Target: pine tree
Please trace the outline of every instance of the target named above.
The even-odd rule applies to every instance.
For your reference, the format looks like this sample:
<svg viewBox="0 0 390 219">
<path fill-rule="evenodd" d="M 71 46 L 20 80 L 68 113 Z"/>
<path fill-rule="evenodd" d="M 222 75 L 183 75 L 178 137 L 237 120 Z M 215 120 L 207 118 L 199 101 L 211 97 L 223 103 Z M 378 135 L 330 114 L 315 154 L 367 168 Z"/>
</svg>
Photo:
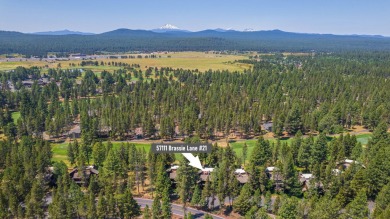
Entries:
<svg viewBox="0 0 390 219">
<path fill-rule="evenodd" d="M 151 219 L 152 218 L 152 214 L 150 210 L 148 205 L 146 205 L 144 209 L 143 215 L 143 219 Z"/>
<path fill-rule="evenodd" d="M 246 141 L 243 146 L 242 153 L 243 159 L 243 163 L 245 166 L 247 156 L 248 146 L 246 143 Z"/>
<path fill-rule="evenodd" d="M 280 196 L 277 196 L 273 204 L 273 206 L 272 213 L 277 215 L 279 211 L 281 203 L 281 201 Z"/>
<path fill-rule="evenodd" d="M 311 201 L 313 201 L 312 207 L 309 212 L 308 218 L 324 219 L 333 218 L 339 218 L 340 212 L 342 206 L 341 206 L 340 202 L 338 202 L 337 198 L 333 199 L 331 197 L 329 193 L 326 194 L 326 195 L 319 199 L 315 198 Z"/>
<path fill-rule="evenodd" d="M 285 192 L 293 196 L 297 196 L 297 197 L 301 196 L 301 187 L 298 181 L 298 175 L 295 169 L 294 163 L 293 160 L 293 156 L 291 152 L 289 151 L 286 156 L 287 156 L 285 162 L 284 160 L 283 168 L 283 172 L 285 187 L 286 191 Z"/>
<path fill-rule="evenodd" d="M 282 219 L 296 219 L 298 214 L 297 208 L 298 204 L 298 203 L 295 197 L 289 198 L 285 197 L 279 210 L 278 211 L 278 216 Z"/>
<path fill-rule="evenodd" d="M 171 183 L 167 173 L 165 170 L 165 164 L 164 166 L 161 162 L 158 166 L 157 177 L 155 185 L 156 196 L 158 196 L 161 198 L 166 188 L 170 188 L 170 183 Z"/>
<path fill-rule="evenodd" d="M 386 209 L 379 215 L 376 217 L 374 218 L 379 219 L 386 219 L 390 218 L 390 205 L 388 205 Z"/>
<path fill-rule="evenodd" d="M 208 214 L 205 214 L 205 215 L 204 219 L 213 219 L 213 217 Z"/>
<path fill-rule="evenodd" d="M 368 182 L 366 170 L 365 168 L 360 168 L 356 173 L 353 178 L 350 182 L 350 186 L 353 191 L 354 189 L 354 191 L 356 195 L 359 191 L 368 187 Z M 355 164 L 358 165 L 360 164 Z"/>
<path fill-rule="evenodd" d="M 298 104 L 294 103 L 292 108 L 289 112 L 286 119 L 286 125 L 285 123 L 286 130 L 289 134 L 293 135 L 297 133 L 298 131 L 302 129 L 301 113 L 299 109 Z"/>
<path fill-rule="evenodd" d="M 36 218 L 43 218 L 44 216 L 43 205 L 44 207 L 44 197 L 45 193 L 44 188 L 44 182 L 41 176 L 39 176 L 33 183 L 28 199 L 27 205 L 26 208 L 27 208 L 26 215 L 27 217 Z"/>
<path fill-rule="evenodd" d="M 294 164 L 298 165 L 298 158 L 299 150 L 301 147 L 303 139 L 302 138 L 302 133 L 300 129 L 296 134 L 295 137 L 291 143 L 291 151 L 293 155 Z"/>
<path fill-rule="evenodd" d="M 369 214 L 369 210 L 367 204 L 367 199 L 366 192 L 365 190 L 361 190 L 357 195 L 353 201 L 346 206 L 346 210 L 343 216 L 346 218 L 363 219 L 368 218 Z"/>
<path fill-rule="evenodd" d="M 97 218 L 102 219 L 104 219 L 107 213 L 108 213 L 107 211 L 105 197 L 104 197 L 102 192 L 100 192 L 98 198 L 97 207 L 96 212 L 97 210 Z"/>
<path fill-rule="evenodd" d="M 160 200 L 159 196 L 156 196 L 153 201 L 152 208 L 152 212 L 153 214 L 152 219 L 160 219 L 164 218 L 162 216 L 162 209 Z"/>
<path fill-rule="evenodd" d="M 363 152 L 363 147 L 361 143 L 359 142 L 357 142 L 352 150 L 351 157 L 351 159 L 356 160 L 360 160 L 361 157 Z"/>
<path fill-rule="evenodd" d="M 245 215 L 250 209 L 252 205 L 251 200 L 252 194 L 250 190 L 250 188 L 248 184 L 245 184 L 241 190 L 240 194 L 237 199 L 236 199 L 233 207 L 235 212 L 237 212 L 242 215 Z"/>
<path fill-rule="evenodd" d="M 199 207 L 201 203 L 202 199 L 201 194 L 201 190 L 197 184 L 195 187 L 194 193 L 191 200 L 191 205 Z"/>
<path fill-rule="evenodd" d="M 311 151 L 311 163 L 312 165 L 319 164 L 326 159 L 327 151 L 327 139 L 325 135 L 326 134 L 321 133 L 318 138 L 316 142 L 314 144 Z"/>
<path fill-rule="evenodd" d="M 100 167 L 102 166 L 104 161 L 106 157 L 104 156 L 106 155 L 105 146 L 100 142 L 96 142 L 98 143 L 95 143 L 92 149 L 92 156 L 94 160 L 94 164 L 98 167 Z"/>
<path fill-rule="evenodd" d="M 171 206 L 169 194 L 169 189 L 170 188 L 166 187 L 162 195 L 162 217 L 165 218 L 171 218 L 172 211 L 171 210 Z"/>
<path fill-rule="evenodd" d="M 125 218 L 135 218 L 140 215 L 141 215 L 141 212 L 140 207 L 136 201 L 133 197 L 131 191 L 128 189 L 127 189 L 124 195 L 124 214 Z"/>
<path fill-rule="evenodd" d="M 191 212 L 188 212 L 186 216 L 185 215 L 185 219 L 194 219 L 194 218 Z"/>
<path fill-rule="evenodd" d="M 368 182 L 368 195 L 373 198 L 378 194 L 382 187 L 386 185 L 389 181 L 390 169 L 390 159 L 389 161 L 390 153 L 390 148 L 388 144 L 380 140 L 375 146 L 376 148 L 372 154 L 372 158 L 370 158 L 369 163 L 366 170 Z"/>
<path fill-rule="evenodd" d="M 264 208 L 266 212 L 270 212 L 272 209 L 272 202 L 270 190 L 269 192 L 268 190 L 265 196 L 264 204 Z"/>
<path fill-rule="evenodd" d="M 260 137 L 257 142 L 254 149 L 253 150 L 250 160 L 250 164 L 254 166 L 261 166 L 265 164 L 269 159 L 271 155 L 271 150 L 269 142 L 263 139 L 265 138 L 261 137 Z"/>
<path fill-rule="evenodd" d="M 378 194 L 378 195 L 375 201 L 376 202 L 374 214 L 374 218 L 377 217 L 382 214 L 382 212 L 387 208 L 385 207 L 390 206 L 390 183 L 388 183 L 388 184 L 384 186 Z"/>
<path fill-rule="evenodd" d="M 386 140 L 389 138 L 389 134 L 387 133 L 388 127 L 387 123 L 383 121 L 379 123 L 379 124 L 375 129 L 373 133 L 372 139 L 370 143 L 370 145 L 374 145 L 381 141 Z"/>
<path fill-rule="evenodd" d="M 270 219 L 271 217 L 270 218 L 264 208 L 259 208 L 255 206 L 253 206 L 247 213 L 245 216 L 245 219 Z"/>
<path fill-rule="evenodd" d="M 69 143 L 68 145 L 68 149 L 67 154 L 69 162 L 73 165 L 74 163 L 75 165 L 75 161 L 77 156 L 76 150 L 77 152 L 77 148 L 76 147 L 78 146 L 71 144 L 73 143 Z"/>
<path fill-rule="evenodd" d="M 208 209 L 209 205 L 209 199 L 211 195 L 211 189 L 212 189 L 210 184 L 210 180 L 209 177 L 207 177 L 205 185 L 202 191 L 202 196 L 201 198 L 202 200 L 200 204 L 202 206 L 206 206 Z"/>
<path fill-rule="evenodd" d="M 93 219 L 97 218 L 97 215 L 95 201 L 95 197 L 93 193 L 91 192 L 89 196 L 88 202 L 87 205 L 87 214 L 89 219 Z"/>
<path fill-rule="evenodd" d="M 177 171 L 177 175 L 176 180 L 177 178 L 177 185 L 176 183 L 177 189 L 177 193 L 178 193 L 183 204 L 183 208 L 185 208 L 187 203 L 191 200 L 191 194 L 192 194 L 196 184 L 198 175 L 196 169 L 192 167 L 187 164 L 188 162 L 183 156 L 180 162 L 180 167 Z"/>
</svg>

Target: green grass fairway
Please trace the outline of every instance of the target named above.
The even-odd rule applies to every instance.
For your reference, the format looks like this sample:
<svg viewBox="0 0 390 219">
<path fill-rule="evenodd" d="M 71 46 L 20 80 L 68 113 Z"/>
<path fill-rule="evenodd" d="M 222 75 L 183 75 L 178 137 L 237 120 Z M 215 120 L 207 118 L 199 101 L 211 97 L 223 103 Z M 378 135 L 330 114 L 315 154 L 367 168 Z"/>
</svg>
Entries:
<svg viewBox="0 0 390 219">
<path fill-rule="evenodd" d="M 52 151 L 53 155 L 52 157 L 52 161 L 56 162 L 63 161 L 69 166 L 70 164 L 68 160 L 67 159 L 67 155 L 68 143 L 61 143 L 57 144 L 52 144 Z"/>
<path fill-rule="evenodd" d="M 144 148 L 146 152 L 150 152 L 149 151 L 151 147 L 151 144 L 138 143 L 134 142 L 128 142 L 135 145 L 137 149 L 139 149 Z M 122 143 L 126 144 L 126 142 L 110 142 L 113 144 L 113 148 L 116 149 L 118 149 Z M 107 144 L 107 142 L 103 142 L 103 144 Z"/>
<path fill-rule="evenodd" d="M 68 143 L 53 143 L 52 148 L 53 156 L 52 161 L 63 161 L 69 166 L 69 162 L 67 158 Z M 230 143 L 230 147 L 231 146 L 238 157 L 242 157 L 242 149 L 245 143 L 248 145 L 248 160 L 256 145 L 257 139 L 252 139 L 244 141 L 238 141 Z M 371 139 L 372 134 L 362 134 L 356 136 L 358 142 L 360 142 L 364 145 L 368 143 L 369 139 Z M 132 142 L 129 143 L 135 144 L 137 149 L 144 148 L 146 152 L 150 152 L 151 144 Z M 115 142 L 115 140 L 112 144 L 114 149 L 119 149 L 121 143 L 127 143 L 125 142 Z M 281 142 L 286 142 L 290 144 L 293 138 L 289 138 L 285 139 L 282 139 Z M 276 139 L 271 139 L 270 142 L 276 142 Z M 333 137 L 328 137 L 329 142 Z M 103 144 L 107 144 L 106 140 Z"/>
<path fill-rule="evenodd" d="M 17 121 L 20 117 L 20 112 L 13 112 L 11 115 L 12 118 L 15 124 L 17 123 Z"/>
<path fill-rule="evenodd" d="M 230 143 L 230 145 L 233 149 L 235 152 L 237 156 L 241 157 L 242 155 L 242 149 L 245 143 L 248 145 L 248 153 L 247 157 L 249 158 L 249 157 L 252 153 L 257 141 L 256 139 L 250 139 L 252 140 L 240 141 Z M 363 144 L 361 145 L 366 145 L 371 138 L 372 136 L 372 134 L 359 134 L 361 135 L 356 135 L 358 143 L 359 142 Z M 290 145 L 293 138 L 289 138 L 287 139 L 282 139 L 281 142 L 286 142 Z M 328 141 L 331 141 L 332 139 L 333 138 L 328 136 Z M 271 139 L 270 142 L 276 142 L 276 139 Z M 313 137 L 316 139 L 318 136 Z"/>
<path fill-rule="evenodd" d="M 68 147 L 69 142 L 64 142 L 66 143 L 53 143 L 52 146 L 52 151 L 53 155 L 52 160 L 54 162 L 64 161 L 69 167 L 70 165 L 70 164 L 67 157 Z M 137 149 L 141 148 L 145 148 L 145 152 L 149 152 L 151 145 L 152 144 L 131 143 L 134 144 L 135 144 Z M 114 150 L 115 149 L 117 149 L 121 146 L 119 145 L 123 142 L 112 142 Z M 103 142 L 103 144 L 107 144 L 107 142 Z"/>
<path fill-rule="evenodd" d="M 372 138 L 372 134 L 363 134 L 355 136 L 357 137 L 357 141 L 361 143 L 362 145 L 366 145 L 371 138 Z"/>
</svg>

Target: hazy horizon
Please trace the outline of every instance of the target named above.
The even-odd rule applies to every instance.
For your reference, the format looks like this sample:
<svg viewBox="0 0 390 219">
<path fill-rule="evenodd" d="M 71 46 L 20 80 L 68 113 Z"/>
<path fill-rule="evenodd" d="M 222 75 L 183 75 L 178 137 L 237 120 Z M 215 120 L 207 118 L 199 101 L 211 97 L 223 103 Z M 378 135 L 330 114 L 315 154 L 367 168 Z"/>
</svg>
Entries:
<svg viewBox="0 0 390 219">
<path fill-rule="evenodd" d="M 362 0 L 354 0 L 317 2 L 306 0 L 287 2 L 280 0 L 273 1 L 251 0 L 242 2 L 230 1 L 205 1 L 205 0 L 186 2 L 175 0 L 162 1 L 154 0 L 143 2 L 136 2 L 119 0 L 114 2 L 109 2 L 98 0 L 92 2 L 71 0 L 66 2 L 42 0 L 31 1 L 27 0 L 12 1 L 8 0 L 0 0 L 0 30 L 13 31 L 28 33 L 64 30 L 68 30 L 93 33 L 100 33 L 122 28 L 151 30 L 167 24 L 171 24 L 185 30 L 196 31 L 218 28 L 240 30 L 248 29 L 261 30 L 272 30 L 277 29 L 289 32 L 347 35 L 355 34 L 362 35 L 377 35 L 390 36 L 390 29 L 386 28 L 390 22 L 390 2 L 382 0 L 368 3 Z"/>
</svg>

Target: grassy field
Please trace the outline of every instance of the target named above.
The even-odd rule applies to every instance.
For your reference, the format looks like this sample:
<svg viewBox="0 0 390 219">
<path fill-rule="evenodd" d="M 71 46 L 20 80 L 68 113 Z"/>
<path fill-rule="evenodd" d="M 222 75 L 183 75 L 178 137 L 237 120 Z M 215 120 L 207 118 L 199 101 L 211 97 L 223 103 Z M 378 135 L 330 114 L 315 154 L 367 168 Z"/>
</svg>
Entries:
<svg viewBox="0 0 390 219">
<path fill-rule="evenodd" d="M 256 144 L 257 140 L 255 139 L 250 139 L 252 140 L 240 141 L 230 143 L 231 146 L 235 152 L 237 156 L 241 156 L 242 154 L 242 149 L 245 143 L 247 144 L 248 148 L 248 157 L 249 157 L 253 150 Z M 357 141 L 363 144 L 364 145 L 366 145 L 371 138 L 372 134 L 359 134 L 361 135 L 356 135 L 357 139 Z M 282 142 L 286 142 L 289 144 L 291 143 L 292 139 L 293 138 L 288 138 L 290 139 L 284 139 L 280 141 Z M 272 142 L 276 142 L 276 140 L 274 139 L 269 140 Z M 333 137 L 328 137 L 329 142 L 332 138 Z M 313 137 L 316 138 L 318 137 Z"/>
<path fill-rule="evenodd" d="M 371 138 L 372 138 L 372 134 L 363 134 L 355 136 L 357 137 L 357 141 L 364 145 L 366 145 Z"/>
<path fill-rule="evenodd" d="M 60 143 L 58 144 L 52 144 L 52 148 L 53 156 L 52 160 L 55 161 L 63 161 L 68 165 L 70 165 L 68 161 L 67 160 L 67 153 L 68 143 Z M 248 156 L 249 158 L 251 154 L 254 149 L 257 141 L 257 139 L 250 139 L 250 140 L 231 142 L 230 144 L 233 149 L 238 157 L 242 157 L 242 149 L 245 143 L 248 145 Z M 372 135 L 370 134 L 363 134 L 355 136 L 357 137 L 357 141 L 362 143 L 363 145 L 367 144 L 368 140 L 370 139 Z M 130 143 L 135 144 L 137 148 L 145 148 L 146 152 L 150 152 L 149 151 L 151 147 L 151 144 L 145 143 L 130 142 Z M 114 149 L 117 149 L 121 146 L 119 145 L 123 142 L 112 142 Z M 292 140 L 292 138 L 287 138 L 289 139 L 282 139 L 281 142 L 286 142 L 290 144 Z M 276 139 L 271 139 L 270 142 L 276 142 Z M 333 138 L 329 137 L 328 137 L 329 142 Z M 105 144 L 108 142 L 102 142 Z"/>
<path fill-rule="evenodd" d="M 97 59 L 97 61 L 109 62 L 124 62 L 130 64 L 140 64 L 142 71 L 150 67 L 167 67 L 189 69 L 193 70 L 197 69 L 200 71 L 206 71 L 210 69 L 218 70 L 242 71 L 245 69 L 250 69 L 250 64 L 234 63 L 234 61 L 249 58 L 245 55 L 227 55 L 215 54 L 200 52 L 172 52 L 165 54 L 166 53 L 156 54 L 157 57 L 161 56 L 161 58 L 147 58 L 125 59 Z M 56 68 L 60 62 L 62 68 L 80 68 L 77 64 L 81 62 L 81 60 L 71 60 L 69 61 L 55 61 L 51 62 L 43 61 L 29 61 L 7 62 L 0 62 L 0 70 L 10 70 L 20 66 L 28 67 L 35 66 Z M 110 66 L 84 66 L 82 68 L 100 72 L 104 70 L 111 71 L 121 68 L 120 67 Z M 76 67 L 69 67 L 70 62 L 76 64 Z M 131 55 L 136 56 L 140 54 L 124 54 L 127 55 Z M 142 54 L 143 57 L 150 54 Z"/>
<path fill-rule="evenodd" d="M 67 159 L 67 155 L 68 143 L 61 143 L 59 144 L 52 144 L 52 151 L 53 155 L 52 157 L 52 161 L 59 162 L 59 161 L 63 161 L 68 165 L 70 165 L 69 161 Z"/>
<path fill-rule="evenodd" d="M 38 66 L 39 67 L 43 67 L 46 65 L 50 65 L 46 62 L 34 61 L 19 61 L 17 62 L 0 62 L 0 71 L 3 71 L 10 70 L 14 69 L 19 66 L 28 67 Z M 23 58 L 22 60 L 24 60 Z M 54 68 L 54 65 L 53 66 Z"/>
<path fill-rule="evenodd" d="M 12 112 L 11 116 L 15 124 L 17 123 L 17 121 L 20 117 L 20 112 Z"/>
<path fill-rule="evenodd" d="M 65 143 L 53 143 L 52 146 L 52 152 L 53 154 L 52 161 L 58 162 L 60 161 L 64 161 L 69 167 L 70 165 L 70 164 L 68 160 L 67 161 L 68 142 L 63 142 Z M 133 143 L 131 144 L 135 144 L 138 149 L 141 148 L 145 148 L 146 152 L 148 152 L 149 151 L 151 146 L 150 144 Z M 118 149 L 120 146 L 121 142 L 112 142 L 114 149 Z M 103 142 L 103 144 L 107 144 L 107 142 Z"/>
</svg>

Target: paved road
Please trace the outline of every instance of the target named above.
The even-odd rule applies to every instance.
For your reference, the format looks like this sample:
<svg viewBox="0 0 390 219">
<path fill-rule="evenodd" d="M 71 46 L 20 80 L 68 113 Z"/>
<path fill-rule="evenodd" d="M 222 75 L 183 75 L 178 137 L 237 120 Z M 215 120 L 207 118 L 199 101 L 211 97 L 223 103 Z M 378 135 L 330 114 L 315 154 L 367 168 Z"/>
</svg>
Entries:
<svg viewBox="0 0 390 219">
<path fill-rule="evenodd" d="M 195 218 L 204 218 L 204 214 L 205 216 L 206 212 L 202 211 L 192 208 L 187 207 L 186 213 L 191 212 L 191 213 L 194 217 Z M 144 208 L 147 204 L 150 208 L 152 206 L 153 200 L 151 199 L 138 198 L 134 198 L 141 207 Z M 172 212 L 174 215 L 183 216 L 183 209 L 182 205 L 172 204 Z M 225 219 L 225 217 L 214 215 L 209 214 L 215 219 Z"/>
</svg>

